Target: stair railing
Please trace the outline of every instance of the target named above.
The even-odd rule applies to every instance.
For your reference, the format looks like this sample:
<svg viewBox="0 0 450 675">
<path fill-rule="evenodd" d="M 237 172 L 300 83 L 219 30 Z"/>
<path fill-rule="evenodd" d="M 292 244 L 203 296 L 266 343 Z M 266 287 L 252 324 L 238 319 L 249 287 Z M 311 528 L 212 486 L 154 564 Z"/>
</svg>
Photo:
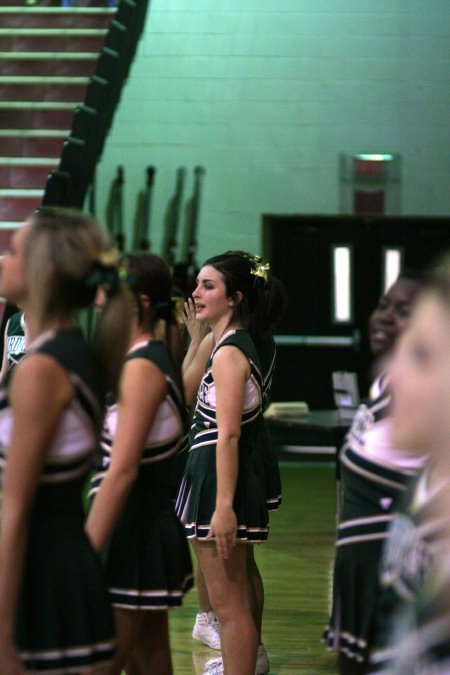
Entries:
<svg viewBox="0 0 450 675">
<path fill-rule="evenodd" d="M 96 166 L 101 156 L 109 129 L 143 29 L 149 0 L 120 0 L 114 19 L 110 22 L 104 45 L 99 55 L 94 75 L 89 80 L 83 103 L 75 108 L 71 132 L 64 142 L 58 170 L 51 172 L 48 177 L 42 203 L 47 204 L 79 208 L 83 208 L 88 188 L 92 184 Z"/>
</svg>

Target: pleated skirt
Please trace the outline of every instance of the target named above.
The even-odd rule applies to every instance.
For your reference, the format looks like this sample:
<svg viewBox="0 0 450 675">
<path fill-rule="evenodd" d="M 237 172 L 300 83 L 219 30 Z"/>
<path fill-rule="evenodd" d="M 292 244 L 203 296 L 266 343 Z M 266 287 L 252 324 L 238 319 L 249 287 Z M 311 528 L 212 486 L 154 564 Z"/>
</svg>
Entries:
<svg viewBox="0 0 450 675">
<path fill-rule="evenodd" d="M 210 522 L 215 509 L 217 487 L 216 474 L 216 444 L 212 443 L 194 449 L 189 452 L 183 477 L 179 487 L 176 503 L 176 513 L 184 525 L 187 537 L 202 540 L 208 535 Z M 237 540 L 250 543 L 259 543 L 267 540 L 269 529 L 269 520 L 266 499 L 265 487 L 256 473 L 248 452 L 245 448 L 240 447 L 238 476 L 233 507 L 237 517 Z"/>
<path fill-rule="evenodd" d="M 81 504 L 77 512 L 60 505 L 54 510 L 40 507 L 33 516 L 29 532 L 25 567 L 16 623 L 16 640 L 22 660 L 28 672 L 45 673 L 80 673 L 110 662 L 114 656 L 115 634 L 114 620 L 100 559 L 93 550 L 84 531 L 84 516 Z"/>
<path fill-rule="evenodd" d="M 153 484 L 145 479 L 145 475 L 140 477 L 133 487 L 105 555 L 105 566 L 107 582 L 113 606 L 133 610 L 163 610 L 181 606 L 184 595 L 193 586 L 193 572 L 189 548 L 183 526 L 175 514 L 172 487 Z"/>
</svg>

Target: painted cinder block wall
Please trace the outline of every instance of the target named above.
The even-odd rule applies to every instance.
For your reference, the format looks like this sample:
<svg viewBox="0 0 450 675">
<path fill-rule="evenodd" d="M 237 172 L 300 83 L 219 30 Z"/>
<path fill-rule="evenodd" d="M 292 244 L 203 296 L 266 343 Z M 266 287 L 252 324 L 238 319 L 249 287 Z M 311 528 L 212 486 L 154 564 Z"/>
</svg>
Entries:
<svg viewBox="0 0 450 675">
<path fill-rule="evenodd" d="M 402 214 L 448 215 L 449 211 L 450 165 L 450 67 L 448 33 L 450 6 L 449 0 L 216 0 L 151 0 L 146 26 L 98 171 L 98 216 L 104 217 L 106 196 L 117 165 L 125 166 L 125 210 L 128 227 L 133 220 L 137 193 L 144 183 L 146 165 L 157 166 L 152 205 L 152 250 L 160 253 L 164 215 L 174 191 L 177 167 L 184 166 L 188 169 L 184 203 L 192 192 L 194 166 L 203 165 L 206 169 L 200 211 L 198 260 L 228 248 L 260 249 L 261 213 L 339 213 L 339 152 L 397 152 L 402 154 Z"/>
</svg>

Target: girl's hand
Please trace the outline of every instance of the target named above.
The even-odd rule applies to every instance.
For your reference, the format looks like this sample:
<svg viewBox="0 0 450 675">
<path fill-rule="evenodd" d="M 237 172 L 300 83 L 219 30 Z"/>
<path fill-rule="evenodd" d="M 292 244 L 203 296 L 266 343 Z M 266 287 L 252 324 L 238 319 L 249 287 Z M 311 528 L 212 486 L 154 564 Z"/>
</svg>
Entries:
<svg viewBox="0 0 450 675">
<path fill-rule="evenodd" d="M 220 557 L 228 558 L 232 547 L 236 546 L 237 518 L 232 506 L 223 506 L 216 509 L 213 514 L 211 520 L 209 533 L 206 539 L 211 539 L 215 536 L 217 552 Z"/>
<path fill-rule="evenodd" d="M 0 634 L 0 673 L 3 675 L 26 675 L 25 669 L 22 663 L 17 650 L 10 637 Z"/>
<path fill-rule="evenodd" d="M 192 341 L 200 343 L 205 336 L 210 332 L 210 328 L 206 322 L 198 320 L 196 317 L 195 306 L 191 297 L 185 302 L 181 318 L 183 323 L 187 330 Z"/>
</svg>

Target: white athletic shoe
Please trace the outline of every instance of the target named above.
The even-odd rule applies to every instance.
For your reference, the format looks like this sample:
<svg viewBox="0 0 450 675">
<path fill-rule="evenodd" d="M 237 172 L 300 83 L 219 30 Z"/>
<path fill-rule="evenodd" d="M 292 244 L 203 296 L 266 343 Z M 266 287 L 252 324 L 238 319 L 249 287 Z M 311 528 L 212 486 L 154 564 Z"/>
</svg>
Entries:
<svg viewBox="0 0 450 675">
<path fill-rule="evenodd" d="M 205 663 L 203 675 L 223 675 L 224 669 L 222 657 L 215 657 L 210 659 Z M 264 646 L 260 645 L 258 648 L 258 652 L 257 667 L 255 675 L 259 675 L 259 673 L 269 673 L 269 663 L 266 650 Z M 264 670 L 259 670 L 258 668 L 261 660 L 261 667 L 267 668 Z"/>
<path fill-rule="evenodd" d="M 224 669 L 222 657 L 215 657 L 210 659 L 205 663 L 203 675 L 223 675 Z"/>
<path fill-rule="evenodd" d="M 195 623 L 192 634 L 193 639 L 197 640 L 216 650 L 220 650 L 221 647 L 220 642 L 219 624 L 216 616 L 214 612 L 210 611 L 211 612 L 205 612 L 197 613 Z"/>
<path fill-rule="evenodd" d="M 262 643 L 258 647 L 257 654 L 256 671 L 256 675 L 264 675 L 270 672 L 270 666 L 267 652 L 265 647 Z"/>
</svg>

